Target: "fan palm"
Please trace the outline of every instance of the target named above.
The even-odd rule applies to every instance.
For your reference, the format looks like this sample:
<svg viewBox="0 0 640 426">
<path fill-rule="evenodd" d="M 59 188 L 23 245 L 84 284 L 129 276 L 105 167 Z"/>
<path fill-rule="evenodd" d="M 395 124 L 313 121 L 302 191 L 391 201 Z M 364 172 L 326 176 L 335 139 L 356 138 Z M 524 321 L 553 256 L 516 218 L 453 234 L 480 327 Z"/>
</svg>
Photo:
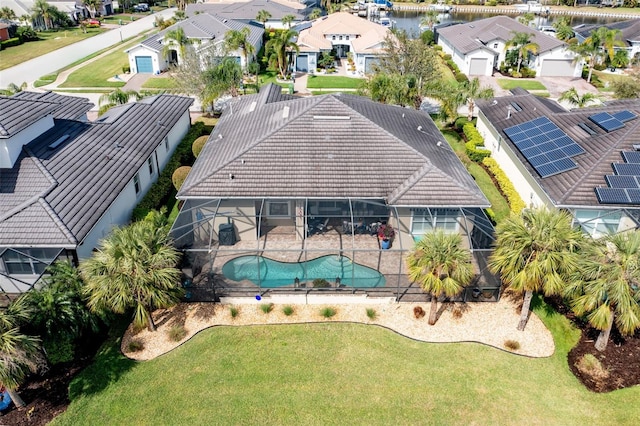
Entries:
<svg viewBox="0 0 640 426">
<path fill-rule="evenodd" d="M 575 37 L 575 32 L 571 26 L 569 22 L 568 18 L 563 17 L 552 24 L 553 27 L 556 31 L 556 37 L 560 40 L 567 41 Z"/>
<path fill-rule="evenodd" d="M 622 335 L 632 335 L 640 326 L 640 231 L 636 231 L 615 234 L 596 241 L 588 247 L 589 256 L 580 257 L 579 269 L 565 293 L 570 300 L 570 306 L 577 315 L 586 315 L 590 325 L 601 331 L 594 346 L 601 352 L 606 348 L 614 323 Z"/>
<path fill-rule="evenodd" d="M 42 19 L 44 23 L 45 29 L 46 30 L 50 28 L 51 16 L 51 10 L 52 6 L 49 5 L 46 0 L 36 0 L 33 5 L 31 10 L 35 19 Z"/>
<path fill-rule="evenodd" d="M 537 54 L 539 47 L 537 43 L 531 41 L 532 34 L 528 33 L 518 32 L 514 32 L 512 38 L 506 42 L 505 49 L 506 50 L 513 48 L 517 49 L 518 54 L 517 71 L 519 73 L 524 57 L 530 54 Z"/>
<path fill-rule="evenodd" d="M 292 22 L 295 20 L 295 16 L 291 14 L 287 14 L 281 18 L 281 21 L 284 26 L 285 24 L 287 28 L 290 29 L 291 27 Z"/>
<path fill-rule="evenodd" d="M 80 268 L 82 276 L 86 283 L 85 293 L 88 297 L 88 307 L 94 312 L 113 312 L 120 315 L 130 309 L 134 309 L 134 324 L 138 327 L 148 326 L 153 332 L 156 328 L 151 313 L 154 309 L 170 307 L 179 301 L 181 294 L 179 283 L 180 272 L 176 267 L 180 253 L 171 245 L 166 226 L 157 227 L 157 221 L 143 220 L 122 228 L 117 228 L 102 242 L 99 250 L 90 258 L 81 263 Z"/>
<path fill-rule="evenodd" d="M 322 9 L 318 8 L 314 8 L 311 12 L 308 19 L 313 20 L 317 19 L 322 16 Z"/>
<path fill-rule="evenodd" d="M 266 49 L 271 52 L 270 62 L 277 67 L 281 76 L 285 78 L 289 65 L 289 53 L 292 51 L 299 52 L 299 47 L 294 40 L 298 34 L 295 30 L 287 29 L 279 32 L 271 39 L 266 44 Z"/>
<path fill-rule="evenodd" d="M 468 121 L 472 121 L 475 108 L 475 99 L 486 99 L 494 96 L 494 92 L 492 88 L 488 86 L 482 87 L 479 79 L 476 77 L 471 80 L 461 83 L 458 87 L 461 95 L 466 101 L 468 109 Z"/>
<path fill-rule="evenodd" d="M 582 108 L 588 105 L 589 103 L 598 101 L 600 98 L 599 96 L 593 93 L 588 92 L 582 95 L 579 94 L 575 88 L 572 88 L 560 94 L 559 101 L 565 101 L 574 106 L 577 106 L 578 108 Z"/>
<path fill-rule="evenodd" d="M 91 18 L 95 18 L 98 8 L 102 6 L 102 0 L 82 0 L 82 3 L 89 12 Z"/>
<path fill-rule="evenodd" d="M 248 38 L 250 34 L 249 28 L 245 27 L 240 31 L 236 30 L 229 30 L 225 35 L 225 43 L 228 49 L 233 51 L 234 50 L 241 49 L 245 60 L 245 69 L 247 69 L 249 64 L 249 56 L 255 54 L 255 47 L 249 42 Z"/>
<path fill-rule="evenodd" d="M 431 293 L 431 305 L 429 319 L 429 324 L 434 325 L 437 318 L 437 298 L 443 295 L 452 297 L 460 293 L 473 276 L 473 268 L 469 251 L 461 246 L 462 241 L 459 234 L 446 234 L 440 230 L 432 233 L 425 234 L 421 240 L 417 242 L 414 248 L 407 256 L 408 275 L 410 280 L 417 283 L 427 292 Z"/>
<path fill-rule="evenodd" d="M 610 61 L 613 60 L 616 51 L 614 47 L 622 47 L 626 45 L 619 39 L 621 32 L 619 29 L 609 29 L 603 26 L 596 29 L 596 37 L 599 42 L 599 46 L 608 57 Z"/>
<path fill-rule="evenodd" d="M 258 11 L 256 18 L 256 20 L 262 23 L 264 28 L 266 26 L 266 22 L 273 16 L 268 11 L 263 9 L 263 10 Z"/>
<path fill-rule="evenodd" d="M 184 57 L 186 53 L 186 49 L 188 45 L 192 44 L 192 40 L 187 37 L 182 27 L 179 27 L 172 30 L 168 30 L 164 35 L 163 40 L 163 44 L 162 55 L 166 57 L 171 50 L 175 50 L 176 46 L 181 58 L 185 58 Z"/>
<path fill-rule="evenodd" d="M 132 99 L 139 100 L 143 98 L 142 94 L 132 90 L 128 91 L 124 91 L 118 88 L 112 92 L 101 95 L 99 99 L 99 115 L 101 115 L 109 109 L 118 105 L 123 105 L 127 103 Z"/>
<path fill-rule="evenodd" d="M 524 210 L 520 216 L 512 215 L 501 223 L 496 230 L 497 237 L 495 250 L 490 258 L 489 265 L 492 272 L 500 274 L 503 282 L 516 292 L 524 292 L 524 297 L 520 320 L 517 329 L 523 331 L 527 324 L 531 299 L 534 292 L 542 292 L 548 296 L 562 294 L 568 275 L 576 270 L 577 254 L 585 237 L 580 231 L 572 226 L 572 218 L 567 212 L 554 210 L 538 209 Z"/>
<path fill-rule="evenodd" d="M 438 16 L 438 12 L 435 10 L 427 10 L 420 22 L 420 26 L 422 27 L 426 27 L 433 32 L 433 28 L 435 24 L 439 23 Z"/>
</svg>

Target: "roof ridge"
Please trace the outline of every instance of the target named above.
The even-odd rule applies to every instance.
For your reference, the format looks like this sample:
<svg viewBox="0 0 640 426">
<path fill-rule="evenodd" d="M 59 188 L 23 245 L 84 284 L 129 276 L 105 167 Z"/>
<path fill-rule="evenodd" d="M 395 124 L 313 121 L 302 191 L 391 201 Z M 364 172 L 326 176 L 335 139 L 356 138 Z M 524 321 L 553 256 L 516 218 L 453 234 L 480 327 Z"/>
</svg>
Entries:
<svg viewBox="0 0 640 426">
<path fill-rule="evenodd" d="M 424 164 L 419 168 L 396 188 L 392 192 L 388 194 L 388 198 L 387 203 L 392 204 L 403 195 L 413 187 L 413 185 L 419 181 L 421 177 L 424 177 L 431 169 L 436 168 L 433 164 L 429 162 Z"/>
<path fill-rule="evenodd" d="M 78 242 L 74 235 L 62 221 L 49 204 L 44 198 L 39 198 L 38 201 L 39 203 L 50 217 L 56 225 L 69 241 L 72 244 L 76 245 Z"/>
</svg>

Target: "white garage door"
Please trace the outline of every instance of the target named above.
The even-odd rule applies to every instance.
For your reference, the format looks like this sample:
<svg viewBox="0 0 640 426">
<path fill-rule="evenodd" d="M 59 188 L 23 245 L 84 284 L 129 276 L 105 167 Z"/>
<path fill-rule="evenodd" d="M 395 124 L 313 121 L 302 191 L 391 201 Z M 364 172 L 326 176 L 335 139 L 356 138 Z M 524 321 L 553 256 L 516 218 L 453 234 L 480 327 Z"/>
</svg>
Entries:
<svg viewBox="0 0 640 426">
<path fill-rule="evenodd" d="M 487 58 L 472 58 L 470 62 L 469 75 L 485 75 L 487 71 Z"/>
<path fill-rule="evenodd" d="M 572 77 L 574 72 L 575 67 L 572 60 L 552 60 L 548 59 L 543 61 L 541 69 L 541 76 L 553 77 L 555 76 Z"/>
</svg>

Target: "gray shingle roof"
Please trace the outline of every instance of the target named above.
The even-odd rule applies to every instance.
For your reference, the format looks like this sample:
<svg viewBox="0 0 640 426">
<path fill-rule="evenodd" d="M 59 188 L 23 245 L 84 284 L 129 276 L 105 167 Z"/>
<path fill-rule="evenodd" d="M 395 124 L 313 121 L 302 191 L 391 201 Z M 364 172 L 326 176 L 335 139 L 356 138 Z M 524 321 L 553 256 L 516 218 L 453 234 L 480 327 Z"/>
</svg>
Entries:
<svg viewBox="0 0 640 426">
<path fill-rule="evenodd" d="M 179 22 L 158 33 L 151 36 L 144 40 L 141 44 L 159 53 L 163 48 L 162 39 L 167 32 L 179 28 L 183 28 L 186 36 L 191 39 L 210 40 L 224 40 L 225 35 L 228 31 L 233 30 L 239 31 L 246 27 L 250 30 L 248 40 L 254 47 L 260 43 L 265 30 L 258 25 L 245 23 L 237 20 L 233 20 L 207 13 L 201 13 L 185 20 Z"/>
<path fill-rule="evenodd" d="M 18 133 L 18 132 L 44 117 L 51 114 L 61 106 L 57 103 L 37 101 L 25 99 L 16 99 L 0 96 L 0 138 L 8 138 Z"/>
<path fill-rule="evenodd" d="M 253 0 L 246 2 L 238 2 L 217 4 L 213 3 L 204 3 L 188 4 L 186 11 L 188 16 L 195 16 L 195 12 L 214 13 L 227 19 L 246 20 L 255 20 L 259 11 L 264 10 L 268 11 L 273 19 L 279 20 L 286 15 L 295 15 L 294 21 L 299 21 L 305 19 L 310 12 L 310 8 L 301 9 L 297 9 L 275 2 L 267 0 Z"/>
<path fill-rule="evenodd" d="M 478 107 L 522 163 L 526 169 L 551 199 L 556 207 L 590 206 L 599 208 L 608 207 L 620 208 L 620 205 L 605 205 L 598 203 L 594 188 L 607 186 L 604 176 L 613 174 L 611 163 L 623 162 L 620 152 L 633 150 L 633 144 L 640 144 L 640 118 L 625 123 L 624 128 L 608 133 L 594 125 L 587 117 L 601 111 L 616 112 L 623 110 L 630 110 L 640 117 L 640 100 L 632 100 L 608 102 L 603 107 L 576 109 L 569 111 L 549 107 L 550 100 L 543 100 L 528 93 L 519 95 L 478 101 Z M 534 119 L 545 115 L 583 148 L 587 152 L 571 158 L 577 163 L 578 168 L 545 178 L 540 177 L 504 133 L 502 129 Z M 507 119 L 507 108 L 512 100 L 516 102 L 523 108 L 521 112 L 512 111 L 511 117 Z M 578 123 L 587 123 L 598 133 L 592 137 L 579 127 Z"/>
<path fill-rule="evenodd" d="M 55 126 L 26 146 L 13 169 L 0 169 L 0 246 L 59 245 L 71 247 L 82 241 L 143 164 L 193 102 L 190 98 L 167 95 L 159 95 L 141 102 L 126 105 L 112 110 L 105 121 L 92 123 L 69 120 L 55 120 Z M 70 136 L 64 143 L 54 149 L 50 149 L 49 145 L 64 135 Z M 26 102 L 19 99 L 11 99 L 12 102 Z"/>
<path fill-rule="evenodd" d="M 42 93 L 31 92 L 27 91 L 23 91 L 13 95 L 13 98 L 29 100 L 37 100 L 59 104 L 60 108 L 56 109 L 53 114 L 53 117 L 59 119 L 78 119 L 83 116 L 92 108 L 93 104 L 89 102 L 88 98 L 61 95 L 50 91 Z"/>
<path fill-rule="evenodd" d="M 340 94 L 301 98 L 280 95 L 281 87 L 271 85 L 261 89 L 260 94 L 243 97 L 235 102 L 224 113 L 210 137 L 178 195 L 179 198 L 228 198 L 289 197 L 341 198 L 352 197 L 385 199 L 390 204 L 412 206 L 489 206 L 488 202 L 428 115 L 418 111 L 377 103 L 362 97 Z"/>
<path fill-rule="evenodd" d="M 584 40 L 590 36 L 592 32 L 598 28 L 603 26 L 610 29 L 617 29 L 621 31 L 619 39 L 629 46 L 631 41 L 640 41 L 640 18 L 631 20 L 602 24 L 584 25 L 579 27 L 575 30 L 576 34 L 580 40 Z"/>
<path fill-rule="evenodd" d="M 522 32 L 532 34 L 532 42 L 537 43 L 539 47 L 538 52 L 541 53 L 566 45 L 562 41 L 526 26 L 507 16 L 496 16 L 467 23 L 460 24 L 437 29 L 439 36 L 447 40 L 462 53 L 466 54 L 479 49 L 487 49 L 492 50 L 485 45 L 492 40 L 501 40 L 505 42 L 513 38 L 513 32 Z"/>
</svg>

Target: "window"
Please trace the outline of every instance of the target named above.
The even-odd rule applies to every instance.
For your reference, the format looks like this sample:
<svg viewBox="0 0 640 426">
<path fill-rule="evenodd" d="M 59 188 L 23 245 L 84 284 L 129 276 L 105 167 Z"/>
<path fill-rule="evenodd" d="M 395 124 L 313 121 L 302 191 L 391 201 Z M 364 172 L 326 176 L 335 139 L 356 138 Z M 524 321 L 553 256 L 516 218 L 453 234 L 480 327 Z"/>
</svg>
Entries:
<svg viewBox="0 0 640 426">
<path fill-rule="evenodd" d="M 150 175 L 153 176 L 155 172 L 155 169 L 153 160 L 153 156 L 150 156 L 148 159 L 147 163 L 148 165 Z"/>
<path fill-rule="evenodd" d="M 339 37 L 339 40 L 342 40 L 343 38 L 343 37 L 341 34 Z"/>
<path fill-rule="evenodd" d="M 267 217 L 290 217 L 290 205 L 288 201 L 269 201 L 267 204 Z"/>
<path fill-rule="evenodd" d="M 574 223 L 577 223 L 585 233 L 597 238 L 606 235 L 613 234 L 617 232 L 623 214 L 619 211 L 587 210 L 577 210 L 575 213 L 575 218 Z"/>
<path fill-rule="evenodd" d="M 332 40 L 336 40 L 336 36 L 334 34 L 332 37 Z"/>
<path fill-rule="evenodd" d="M 349 40 L 350 36 L 348 35 L 346 35 L 346 40 Z"/>
<path fill-rule="evenodd" d="M 7 249 L 2 256 L 2 260 L 6 270 L 9 274 L 16 275 L 39 275 L 43 274 L 47 266 L 53 262 L 57 256 L 60 250 L 51 248 L 43 249 L 32 248 L 30 249 Z"/>
<path fill-rule="evenodd" d="M 140 183 L 139 174 L 136 174 L 133 179 L 134 187 L 136 194 L 136 195 L 140 193 L 141 188 Z"/>
<path fill-rule="evenodd" d="M 494 43 L 493 46 L 494 49 L 497 49 L 498 47 L 498 43 Z"/>
<path fill-rule="evenodd" d="M 165 148 L 168 153 L 170 148 L 169 146 L 169 142 L 168 137 L 165 137 L 164 142 Z"/>
<path fill-rule="evenodd" d="M 433 230 L 438 229 L 442 230 L 446 233 L 457 233 L 459 228 L 458 221 L 459 212 L 458 209 L 447 209 L 440 208 L 436 209 L 419 209 L 413 210 L 412 225 L 412 235 L 419 238 L 426 233 L 433 232 Z"/>
</svg>

